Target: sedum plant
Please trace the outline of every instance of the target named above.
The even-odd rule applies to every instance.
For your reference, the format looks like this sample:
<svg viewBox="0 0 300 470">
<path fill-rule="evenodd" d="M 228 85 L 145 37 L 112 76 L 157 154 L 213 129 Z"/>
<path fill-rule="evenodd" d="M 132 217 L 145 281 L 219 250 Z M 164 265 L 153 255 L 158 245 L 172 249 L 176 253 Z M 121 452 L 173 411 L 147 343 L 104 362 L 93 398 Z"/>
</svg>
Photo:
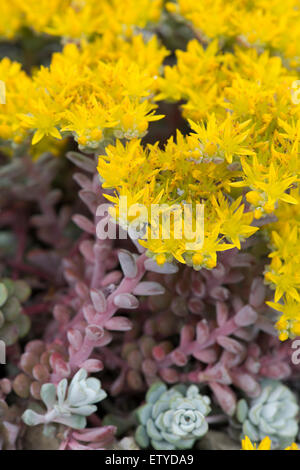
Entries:
<svg viewBox="0 0 300 470">
<path fill-rule="evenodd" d="M 188 449 L 192 448 L 195 442 L 206 434 L 208 430 L 208 425 L 205 417 L 210 413 L 210 401 L 209 397 L 201 395 L 197 386 L 193 385 L 187 387 L 183 385 L 175 386 L 168 390 L 165 384 L 161 383 L 155 383 L 149 389 L 146 396 L 146 404 L 137 410 L 137 416 L 140 423 L 137 429 L 135 437 L 137 442 L 142 448 L 147 448 L 150 443 L 154 449 L 161 450 Z"/>
<path fill-rule="evenodd" d="M 32 426 L 44 423 L 47 424 L 51 422 L 60 423 L 75 429 L 83 429 L 86 425 L 86 417 L 94 413 L 97 409 L 96 403 L 102 400 L 106 397 L 106 393 L 101 387 L 101 382 L 95 378 L 87 378 L 87 373 L 85 369 L 80 369 L 73 378 L 69 386 L 67 379 L 61 380 L 57 386 L 50 383 L 44 384 L 41 389 L 41 398 L 47 408 L 46 414 L 41 414 L 29 409 L 24 412 L 22 419 L 28 426 Z"/>
<path fill-rule="evenodd" d="M 299 62 L 299 30 L 298 25 L 299 13 L 297 0 L 289 0 L 285 5 L 278 0 L 254 0 L 250 2 L 242 2 L 238 0 L 227 2 L 220 0 L 204 0 L 200 2 L 193 2 L 193 0 L 178 0 L 174 2 L 168 1 L 166 7 L 170 14 L 179 20 L 188 22 L 202 43 L 208 43 L 213 39 L 217 38 L 228 43 L 233 42 L 249 47 L 268 48 L 277 50 L 291 66 L 297 66 Z M 277 19 L 284 16 L 284 33 Z"/>
<path fill-rule="evenodd" d="M 31 0 L 24 2 L 20 0 L 14 0 L 13 2 L 3 5 L 3 16 L 0 22 L 0 36 L 10 39 L 21 33 L 20 29 L 25 27 L 33 29 L 36 33 L 41 34 L 45 33 L 50 35 L 59 36 L 69 40 L 76 40 L 80 38 L 88 38 L 100 33 L 111 31 L 119 34 L 124 33 L 128 35 L 137 27 L 142 28 L 148 23 L 159 21 L 163 0 L 141 0 L 137 2 L 133 0 L 129 0 L 125 3 L 121 3 L 117 0 L 88 0 L 84 1 L 78 0 L 54 0 L 50 3 L 46 0 L 39 1 Z"/>
<path fill-rule="evenodd" d="M 276 448 L 283 448 L 289 445 L 294 441 L 298 431 L 298 421 L 297 416 L 299 412 L 299 408 L 296 397 L 289 388 L 278 381 L 264 379 L 261 384 L 262 388 L 261 394 L 256 398 L 251 400 L 249 404 L 243 399 L 238 402 L 237 409 L 237 419 L 242 425 L 243 435 L 249 437 L 251 441 L 258 442 L 268 435 L 272 441 L 272 446 Z"/>
<path fill-rule="evenodd" d="M 0 279 L 0 339 L 4 341 L 7 347 L 13 344 L 19 339 L 23 337 L 28 333 L 30 326 L 30 318 L 22 313 L 22 303 L 28 299 L 31 293 L 31 290 L 29 286 L 26 282 L 20 280 L 14 281 L 8 278 Z"/>
<path fill-rule="evenodd" d="M 0 30 L 0 268 L 0 296 L 0 337 L 7 345 L 4 379 L 0 379 L 0 449 L 25 448 L 32 435 L 37 440 L 40 428 L 57 433 L 54 443 L 62 450 L 135 448 L 134 432 L 139 448 L 188 449 L 205 436 L 198 448 L 215 444 L 215 436 L 226 433 L 228 420 L 243 434 L 246 448 L 283 447 L 296 437 L 298 405 L 291 390 L 299 389 L 299 367 L 290 358 L 290 340 L 300 335 L 300 199 L 299 184 L 300 162 L 300 45 L 300 11 L 297 0 L 230 0 L 126 0 L 12 0 L 1 4 Z M 99 237 L 98 229 L 113 219 L 130 236 L 142 227 L 136 240 Z M 164 215 L 170 215 L 170 231 L 159 216 L 152 219 L 152 205 L 164 205 Z M 115 412 L 127 424 L 125 430 L 104 423 Z M 110 397 L 104 404 L 103 422 L 97 414 L 97 403 L 106 397 L 101 381 Z M 138 221 L 122 206 L 125 198 L 129 206 L 142 209 Z M 202 214 L 193 210 L 204 205 L 204 230 L 194 233 Z M 209 418 L 211 398 L 222 414 Z M 107 216 L 96 210 L 108 201 Z M 209 397 L 200 395 L 199 386 L 205 386 Z M 22 309 L 32 289 L 30 304 Z M 150 386 L 144 406 L 140 401 Z M 289 379 L 291 391 L 281 383 Z M 218 427 L 208 432 L 208 422 Z M 29 342 L 24 336 L 31 325 Z M 137 407 L 138 429 L 134 427 Z"/>
</svg>

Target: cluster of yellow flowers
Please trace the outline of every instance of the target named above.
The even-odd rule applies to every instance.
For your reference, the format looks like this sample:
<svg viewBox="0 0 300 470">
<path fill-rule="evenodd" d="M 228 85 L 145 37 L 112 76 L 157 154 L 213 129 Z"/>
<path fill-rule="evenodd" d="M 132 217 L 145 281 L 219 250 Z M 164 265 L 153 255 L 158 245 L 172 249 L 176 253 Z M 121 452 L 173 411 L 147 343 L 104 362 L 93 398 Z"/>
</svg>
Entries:
<svg viewBox="0 0 300 470">
<path fill-rule="evenodd" d="M 300 65 L 300 31 L 299 27 L 300 15 L 299 2 L 295 0 L 288 0 L 284 2 L 277 0 L 202 0 L 198 2 L 191 0 L 178 0 L 174 2 L 167 2 L 167 9 L 173 14 L 188 21 L 202 42 L 208 42 L 212 39 L 217 38 L 223 43 L 230 45 L 234 42 L 239 42 L 246 46 L 254 46 L 260 50 L 266 48 L 280 52 L 290 65 L 295 66 Z"/>
<path fill-rule="evenodd" d="M 122 3 L 118 0 L 27 0 L 12 0 L 5 3 L 0 20 L 0 36 L 11 38 L 21 33 L 23 27 L 32 28 L 35 33 L 55 35 L 63 39 L 63 51 L 53 54 L 50 66 L 34 70 L 30 77 L 23 72 L 20 65 L 5 58 L 0 63 L 0 77 L 7 85 L 6 105 L 0 105 L 0 137 L 3 146 L 15 147 L 31 139 L 33 147 L 72 135 L 81 150 L 100 154 L 98 168 L 103 187 L 115 191 L 106 197 L 115 205 L 113 215 L 126 229 L 139 213 L 140 242 L 159 265 L 174 259 L 197 269 L 215 267 L 218 252 L 235 247 L 240 249 L 243 241 L 259 230 L 269 243 L 271 263 L 265 269 L 265 280 L 275 291 L 274 302 L 269 302 L 270 306 L 282 314 L 276 325 L 281 341 L 300 334 L 300 249 L 300 196 L 298 188 L 299 172 L 300 104 L 293 97 L 300 61 L 300 9 L 297 0 L 288 0 L 283 4 L 278 0 L 215 0 L 167 2 L 163 13 L 163 0 L 131 0 Z M 141 142 L 150 122 L 164 117 L 155 113 L 157 100 L 181 101 L 183 116 L 188 120 L 191 130 L 189 135 L 178 134 L 170 138 L 163 149 L 157 144 L 144 146 Z M 174 66 L 161 66 L 168 53 L 155 35 L 149 38 L 143 29 L 152 22 L 165 21 L 168 14 L 188 23 L 198 38 L 190 41 L 185 51 L 176 51 L 177 62 Z M 164 212 L 171 220 L 167 237 L 163 217 L 153 220 L 151 207 L 164 204 Z M 204 229 L 198 233 L 196 204 L 204 205 Z M 124 215 L 121 205 L 125 196 L 129 207 L 135 206 L 136 212 Z"/>
<path fill-rule="evenodd" d="M 290 195 L 297 200 L 297 205 L 287 205 L 280 201 L 275 212 L 277 221 L 266 227 L 270 242 L 271 253 L 269 255 L 271 262 L 266 268 L 265 277 L 266 282 L 275 288 L 275 302 L 267 302 L 270 306 L 283 314 L 275 325 L 279 333 L 279 339 L 284 340 L 300 335 L 300 317 L 299 313 L 300 297 L 300 257 L 299 253 L 300 241 L 300 196 L 299 189 L 295 188 L 290 191 Z"/>
<path fill-rule="evenodd" d="M 116 0 L 12 0 L 1 2 L 0 37 L 11 39 L 20 33 L 21 28 L 25 27 L 33 29 L 37 33 L 44 33 L 61 37 L 65 40 L 80 40 L 104 33 L 108 31 L 114 34 L 130 35 L 137 28 L 143 28 L 150 22 L 155 22 L 159 20 L 162 8 L 162 0 L 127 0 L 123 2 Z"/>
<path fill-rule="evenodd" d="M 128 206 L 139 204 L 147 208 L 146 214 L 138 213 L 140 225 L 149 222 L 145 240 L 141 240 L 141 244 L 147 248 L 149 256 L 153 256 L 159 264 L 175 259 L 199 269 L 203 267 L 212 268 L 216 266 L 216 252 L 236 247 L 240 248 L 242 241 L 258 230 L 250 225 L 253 219 L 253 213 L 244 211 L 244 205 L 240 196 L 231 203 L 224 197 L 223 193 L 229 192 L 232 179 L 240 174 L 227 163 L 231 162 L 239 148 L 238 144 L 233 148 L 227 149 L 227 130 L 234 132 L 231 120 L 229 116 L 219 133 L 218 140 L 209 140 L 208 134 L 212 131 L 217 132 L 214 121 L 209 123 L 207 127 L 190 123 L 195 132 L 185 137 L 178 131 L 176 141 L 171 137 L 162 151 L 157 144 L 142 148 L 139 140 L 134 139 L 124 146 L 119 140 L 115 145 L 109 145 L 106 149 L 106 155 L 99 158 L 98 170 L 104 182 L 103 188 L 116 188 L 117 196 L 106 196 L 116 205 L 119 221 L 121 198 L 126 197 Z M 170 233 L 164 235 L 164 219 L 153 218 L 152 207 L 156 204 L 165 205 L 165 215 L 169 208 L 172 212 Z M 204 229 L 204 237 L 196 225 L 198 213 L 195 204 L 205 202 Z M 245 151 L 243 146 L 240 151 Z M 194 233 L 191 227 L 195 227 Z M 159 227 L 154 226 L 157 222 Z"/>
<path fill-rule="evenodd" d="M 220 46 L 217 40 L 212 41 L 205 49 L 197 40 L 189 42 L 187 51 L 177 51 L 177 63 L 175 67 L 166 67 L 164 77 L 159 79 L 160 91 L 159 99 L 184 100 L 183 113 L 186 118 L 204 122 L 206 135 L 202 135 L 202 141 L 212 152 L 212 156 L 238 162 L 239 176 L 238 181 L 228 182 L 230 187 L 243 187 L 246 200 L 250 205 L 249 209 L 256 219 L 272 214 L 278 218 L 278 222 L 267 225 L 264 231 L 270 237 L 271 263 L 266 268 L 265 279 L 268 284 L 275 289 L 275 302 L 269 302 L 270 306 L 283 314 L 276 324 L 281 341 L 300 334 L 299 295 L 300 282 L 299 273 L 299 235 L 300 198 L 297 186 L 299 179 L 299 151 L 300 121 L 298 100 L 293 100 L 293 89 L 297 74 L 295 70 L 284 67 L 280 58 L 272 56 L 269 51 L 259 52 L 253 48 L 246 48 L 236 45 L 233 52 L 218 52 Z M 227 135 L 227 153 L 224 152 L 224 143 L 220 142 L 220 135 Z M 190 73 L 192 64 L 194 74 Z"/>
<path fill-rule="evenodd" d="M 37 144 L 45 135 L 59 139 L 71 133 L 80 146 L 96 150 L 104 140 L 116 137 L 129 139 L 143 136 L 147 132 L 148 123 L 161 117 L 154 114 L 155 105 L 151 99 L 156 87 L 156 79 L 162 61 L 167 51 L 159 45 L 155 36 L 146 43 L 140 34 L 127 41 L 116 39 L 107 46 L 107 37 L 100 38 L 91 43 L 85 41 L 79 46 L 73 43 L 67 44 L 61 53 L 54 53 L 50 67 L 42 67 L 29 77 L 22 71 L 19 64 L 3 59 L 0 63 L 0 77 L 7 85 L 6 104 L 0 107 L 0 138 L 18 143 L 24 139 L 27 131 L 34 132 L 32 144 Z"/>
<path fill-rule="evenodd" d="M 158 262 L 170 261 L 172 257 L 197 269 L 204 267 L 213 268 L 216 263 L 216 252 L 235 247 L 240 248 L 240 242 L 258 230 L 251 222 L 275 214 L 279 219 L 278 226 L 270 223 L 264 231 L 270 238 L 272 263 L 266 268 L 265 280 L 275 289 L 275 303 L 268 304 L 283 313 L 281 320 L 276 324 L 282 340 L 300 334 L 300 320 L 298 310 L 300 298 L 298 291 L 300 286 L 298 253 L 299 249 L 297 215 L 300 215 L 298 189 L 292 189 L 297 186 L 300 168 L 299 163 L 300 107 L 292 101 L 293 84 L 298 74 L 284 67 L 279 57 L 272 57 L 268 51 L 259 54 L 255 49 L 247 49 L 237 46 L 233 52 L 222 53 L 216 40 L 205 49 L 198 41 L 194 40 L 189 43 L 187 51 L 177 51 L 177 63 L 174 67 L 166 66 L 163 77 L 158 78 L 159 92 L 156 99 L 183 100 L 183 115 L 188 119 L 193 132 L 184 138 L 178 131 L 176 141 L 171 138 L 163 151 L 156 146 L 149 146 L 145 150 L 133 141 L 125 148 L 120 143 L 108 149 L 107 157 L 101 157 L 98 168 L 107 186 L 116 188 L 119 196 L 126 196 L 132 201 L 149 205 L 158 202 L 171 205 L 201 202 L 205 203 L 205 229 L 203 245 L 194 244 L 193 249 L 186 249 L 186 239 L 173 236 L 169 239 L 151 238 L 151 232 L 142 243 L 148 249 L 149 256 L 155 256 Z M 121 173 L 116 171 L 122 160 L 125 170 Z M 246 212 L 242 201 L 243 194 L 248 204 Z M 118 196 L 110 199 L 118 206 Z M 289 223 L 288 227 L 282 225 L 287 216 Z"/>
</svg>

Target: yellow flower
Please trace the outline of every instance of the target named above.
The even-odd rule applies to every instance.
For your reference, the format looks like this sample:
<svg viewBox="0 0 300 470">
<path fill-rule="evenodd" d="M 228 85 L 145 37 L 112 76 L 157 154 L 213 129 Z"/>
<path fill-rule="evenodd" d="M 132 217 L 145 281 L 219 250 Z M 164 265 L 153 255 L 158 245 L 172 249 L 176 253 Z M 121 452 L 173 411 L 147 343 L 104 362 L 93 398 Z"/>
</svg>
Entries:
<svg viewBox="0 0 300 470">
<path fill-rule="evenodd" d="M 279 333 L 279 338 L 282 342 L 289 338 L 293 338 L 300 335 L 300 315 L 299 310 L 300 302 L 292 298 L 288 298 L 281 303 L 272 302 L 270 301 L 266 303 L 275 310 L 282 313 L 275 325 L 275 327 Z"/>
<path fill-rule="evenodd" d="M 252 444 L 248 436 L 244 436 L 246 437 L 242 440 L 242 450 L 271 450 L 271 441 L 269 437 L 267 436 L 263 439 L 257 447 L 256 443 Z M 285 450 L 299 450 L 299 449 L 296 443 L 292 443 L 290 446 L 285 448 Z"/>
<path fill-rule="evenodd" d="M 103 141 L 111 140 L 116 137 L 130 139 L 142 137 L 146 134 L 149 123 L 164 117 L 153 113 L 156 106 L 151 98 L 156 88 L 156 80 L 161 62 L 166 54 L 165 49 L 160 47 L 156 39 L 146 42 L 140 34 L 131 40 L 119 38 L 109 42 L 106 35 L 92 43 L 84 42 L 80 45 L 72 43 L 66 45 L 61 53 L 53 54 L 50 67 L 41 67 L 30 77 L 23 72 L 20 65 L 4 58 L 0 63 L 0 79 L 7 84 L 7 104 L 0 107 L 0 135 L 3 139 L 15 141 L 24 139 L 26 133 L 34 133 L 32 144 L 38 143 L 45 137 L 51 136 L 58 139 L 71 134 L 81 147 L 94 150 L 100 147 Z M 139 53 L 143 59 L 138 58 Z"/>
<path fill-rule="evenodd" d="M 21 118 L 22 125 L 27 128 L 35 130 L 32 141 L 32 145 L 34 145 L 41 141 L 44 137 L 51 136 L 57 139 L 62 139 L 62 137 L 56 126 L 59 122 L 59 117 L 52 113 L 48 111 L 41 101 L 39 104 L 39 111 L 33 116 L 28 115 L 24 115 L 20 116 Z"/>
<path fill-rule="evenodd" d="M 249 187 L 256 192 L 255 201 L 253 198 L 251 203 L 256 202 L 259 206 L 259 207 L 267 213 L 274 212 L 276 203 L 277 204 L 279 200 L 294 204 L 298 202 L 288 195 L 286 192 L 298 179 L 297 175 L 293 175 L 286 169 L 275 162 L 271 162 L 268 168 L 259 162 L 257 156 L 254 155 L 251 164 L 244 159 L 242 160 L 243 174 L 243 181 L 231 183 L 231 186 L 236 187 L 241 187 L 245 186 Z"/>
<path fill-rule="evenodd" d="M 248 436 L 244 436 L 246 437 L 242 440 L 242 450 L 271 450 L 271 441 L 269 437 L 267 436 L 263 439 L 257 447 L 255 443 L 253 445 L 251 442 Z"/>
<path fill-rule="evenodd" d="M 5 104 L 0 103 L 0 139 L 13 142 L 19 142 L 24 140 L 26 133 L 20 125 L 19 113 L 25 113 L 28 109 L 28 97 L 33 96 L 34 92 L 34 88 L 32 85 L 32 81 L 21 68 L 21 64 L 14 62 L 7 58 L 5 58 L 0 61 L 0 80 L 5 83 L 6 93 L 5 100 Z"/>
<path fill-rule="evenodd" d="M 142 28 L 149 23 L 158 21 L 160 17 L 162 8 L 162 0 L 140 0 L 137 4 L 136 0 L 127 0 L 126 4 L 115 0 L 84 0 L 51 0 L 51 3 L 47 0 L 13 0 L 3 5 L 0 26 L 0 34 L 12 39 L 22 25 L 33 29 L 37 32 L 50 34 L 74 40 L 89 38 L 96 34 L 101 34 L 106 30 L 113 31 L 115 35 L 122 34 L 129 37 L 133 32 L 135 27 Z"/>
<path fill-rule="evenodd" d="M 230 204 L 227 202 L 222 194 L 218 194 L 216 198 L 212 196 L 212 203 L 218 215 L 218 219 L 221 224 L 220 231 L 229 241 L 239 249 L 241 248 L 241 241 L 255 233 L 259 229 L 256 227 L 249 226 L 253 219 L 253 214 L 250 212 L 244 212 L 244 206 L 242 203 L 242 197 L 238 198 L 234 203 Z"/>
<path fill-rule="evenodd" d="M 299 450 L 298 445 L 296 443 L 292 443 L 289 447 L 285 448 L 285 450 Z"/>
<path fill-rule="evenodd" d="M 296 67 L 299 63 L 299 28 L 297 27 L 300 15 L 297 0 L 289 0 L 284 4 L 278 0 L 254 0 L 250 2 L 235 0 L 225 4 L 222 0 L 194 2 L 193 0 L 177 0 L 176 9 L 173 3 L 167 3 L 168 10 L 176 15 L 181 15 L 196 32 L 203 42 L 213 38 L 233 40 L 247 47 L 265 47 L 270 48 L 286 56 L 292 66 Z"/>
</svg>

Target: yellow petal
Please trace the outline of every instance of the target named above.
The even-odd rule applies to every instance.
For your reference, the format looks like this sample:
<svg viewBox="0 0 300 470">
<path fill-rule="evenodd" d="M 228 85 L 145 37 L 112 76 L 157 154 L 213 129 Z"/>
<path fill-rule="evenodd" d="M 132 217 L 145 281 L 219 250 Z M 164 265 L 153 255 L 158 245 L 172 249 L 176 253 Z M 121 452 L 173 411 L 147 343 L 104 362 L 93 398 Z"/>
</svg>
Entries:
<svg viewBox="0 0 300 470">
<path fill-rule="evenodd" d="M 242 440 L 242 450 L 255 450 L 255 449 L 248 436 L 244 436 L 246 437 Z"/>
<path fill-rule="evenodd" d="M 271 441 L 269 437 L 267 435 L 261 442 L 258 447 L 258 450 L 270 450 L 271 448 Z"/>
<path fill-rule="evenodd" d="M 39 130 L 36 131 L 33 137 L 32 141 L 32 145 L 34 145 L 38 143 L 38 142 L 42 140 L 45 135 L 44 131 L 43 131 L 39 129 Z"/>
<path fill-rule="evenodd" d="M 53 127 L 49 133 L 51 136 L 60 140 L 62 139 L 62 137 L 60 133 L 57 129 L 57 128 L 54 127 L 54 129 Z"/>
</svg>

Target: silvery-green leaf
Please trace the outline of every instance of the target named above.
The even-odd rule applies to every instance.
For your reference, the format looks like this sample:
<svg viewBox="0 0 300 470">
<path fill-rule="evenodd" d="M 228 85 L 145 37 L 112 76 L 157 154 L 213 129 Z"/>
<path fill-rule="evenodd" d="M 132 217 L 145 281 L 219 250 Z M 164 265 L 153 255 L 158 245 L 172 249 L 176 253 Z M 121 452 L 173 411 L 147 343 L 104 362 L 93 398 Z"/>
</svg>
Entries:
<svg viewBox="0 0 300 470">
<path fill-rule="evenodd" d="M 268 398 L 272 389 L 273 388 L 269 385 L 270 386 L 262 387 L 262 391 L 260 395 L 252 401 L 252 403 L 255 407 L 255 405 L 260 405 L 264 403 Z"/>
<path fill-rule="evenodd" d="M 48 410 L 52 409 L 53 406 L 56 400 L 56 390 L 55 385 L 50 383 L 47 383 L 42 385 L 40 393 L 42 401 L 44 402 Z"/>
<path fill-rule="evenodd" d="M 100 384 L 99 380 L 93 377 L 88 377 L 84 382 L 85 385 L 84 386 L 86 389 L 90 391 L 90 397 L 93 401 L 100 390 Z M 105 394 L 104 390 L 103 393 Z"/>
<path fill-rule="evenodd" d="M 87 378 L 87 371 L 84 369 L 79 369 L 79 371 L 73 377 L 68 389 L 67 401 L 70 403 L 76 403 L 78 400 L 80 394 L 80 399 L 82 398 L 81 396 L 82 392 L 81 392 L 79 387 L 79 383 Z"/>
<path fill-rule="evenodd" d="M 59 405 L 62 405 L 64 403 L 66 396 L 66 394 L 68 383 L 66 378 L 60 381 L 57 387 L 57 393 L 58 401 Z"/>
<path fill-rule="evenodd" d="M 156 427 L 152 419 L 148 419 L 146 426 L 147 433 L 148 435 L 151 439 L 160 440 L 161 438 L 161 434 Z"/>
<path fill-rule="evenodd" d="M 59 416 L 55 418 L 55 422 L 60 423 L 75 429 L 84 429 L 86 426 L 86 417 L 78 415 L 73 415 L 73 414 L 69 416 Z"/>
<path fill-rule="evenodd" d="M 165 428 L 166 428 L 170 427 L 174 418 L 174 410 L 169 410 L 167 411 L 161 415 L 162 417 L 162 421 Z"/>
<path fill-rule="evenodd" d="M 29 409 L 25 411 L 22 416 L 22 419 L 26 425 L 30 426 L 34 426 L 40 424 L 44 422 L 44 416 L 37 413 L 30 409 Z"/>
<path fill-rule="evenodd" d="M 78 406 L 83 405 L 89 402 L 89 398 L 88 395 L 86 388 L 83 383 L 79 382 L 75 384 L 74 383 L 74 387 L 69 387 L 68 395 L 66 400 L 69 406 Z"/>
<path fill-rule="evenodd" d="M 201 397 L 202 398 L 199 392 L 199 388 L 195 385 L 190 385 L 192 386 L 189 386 L 186 392 L 186 396 L 189 398 L 197 398 Z"/>
<path fill-rule="evenodd" d="M 149 438 L 145 427 L 141 425 L 139 425 L 136 431 L 135 435 L 135 439 L 137 443 L 141 448 L 145 448 L 149 446 Z"/>
<path fill-rule="evenodd" d="M 183 430 L 181 426 L 180 426 L 174 422 L 172 424 L 172 433 L 173 431 L 174 435 L 176 435 L 180 437 L 182 437 L 186 436 L 187 433 Z"/>
<path fill-rule="evenodd" d="M 261 417 L 261 413 L 263 408 L 261 404 L 256 404 L 250 408 L 248 416 L 249 416 L 249 418 L 253 424 L 258 425 Z"/>
<path fill-rule="evenodd" d="M 100 390 L 101 385 L 100 381 L 96 378 L 92 377 L 90 377 L 85 380 L 87 387 L 97 392 Z"/>
<path fill-rule="evenodd" d="M 176 407 L 178 402 L 179 402 L 185 398 L 184 394 L 181 394 L 178 390 L 174 390 L 174 388 L 173 388 L 166 392 L 166 396 L 162 395 L 160 399 L 165 399 L 169 400 L 171 407 L 175 406 L 176 409 Z"/>
<path fill-rule="evenodd" d="M 273 434 L 275 431 L 274 426 L 271 425 L 274 423 L 269 423 L 265 420 L 262 419 L 259 424 L 259 428 L 261 432 L 265 435 Z"/>
<path fill-rule="evenodd" d="M 249 437 L 250 440 L 256 442 L 260 440 L 260 437 L 258 432 L 254 425 L 253 426 L 249 420 L 246 420 L 243 424 L 243 433 L 244 435 Z"/>
<path fill-rule="evenodd" d="M 169 409 L 169 405 L 168 401 L 164 400 L 158 400 L 153 406 L 152 411 L 152 415 L 153 419 L 156 419 L 159 414 L 164 412 L 168 410 Z"/>
<path fill-rule="evenodd" d="M 140 407 L 137 411 L 137 416 L 139 420 L 142 424 L 146 425 L 146 424 L 148 420 L 151 416 L 152 409 L 152 405 L 148 403 L 146 403 L 146 404 Z"/>
<path fill-rule="evenodd" d="M 164 383 L 160 382 L 156 382 L 151 386 L 146 395 L 146 401 L 149 403 L 156 403 L 156 402 L 167 389 L 166 385 Z"/>
<path fill-rule="evenodd" d="M 78 382 L 87 378 L 88 374 L 86 370 L 82 368 L 77 371 L 77 372 L 74 376 L 71 382 Z"/>
<path fill-rule="evenodd" d="M 208 424 L 205 419 L 203 421 L 200 427 L 196 428 L 193 432 L 193 435 L 198 437 L 202 437 L 203 436 L 207 433 L 208 429 Z"/>
<path fill-rule="evenodd" d="M 294 420 L 287 420 L 285 423 L 284 427 L 282 428 L 280 432 L 280 436 L 291 436 L 296 437 L 296 436 L 298 432 L 298 425 L 296 421 Z"/>
<path fill-rule="evenodd" d="M 183 400 L 186 400 L 186 398 L 178 393 L 174 393 L 169 399 L 170 408 L 175 409 L 177 409 L 181 404 Z"/>
<path fill-rule="evenodd" d="M 280 409 L 277 411 L 276 416 L 276 420 L 287 419 L 295 417 L 298 414 L 299 408 L 297 404 L 291 401 L 288 401 L 280 406 Z"/>
<path fill-rule="evenodd" d="M 107 397 L 107 393 L 102 389 L 100 390 L 99 390 L 95 396 L 94 401 L 94 403 L 97 403 L 103 400 Z"/>
<path fill-rule="evenodd" d="M 181 450 L 190 449 L 192 448 L 195 442 L 195 439 L 183 439 L 180 441 L 179 442 L 177 446 L 177 449 Z"/>
<path fill-rule="evenodd" d="M 276 430 L 280 430 L 284 427 L 287 420 L 284 416 L 280 418 L 282 419 L 277 419 L 272 422 L 272 427 L 274 428 L 274 432 L 278 431 Z"/>
<path fill-rule="evenodd" d="M 160 441 L 152 440 L 151 441 L 152 447 L 156 450 L 175 450 L 176 448 L 175 446 L 165 441 L 159 440 Z"/>
<path fill-rule="evenodd" d="M 195 428 L 195 424 L 193 422 L 189 422 L 185 424 L 183 423 L 182 422 L 180 426 L 183 431 L 188 434 L 192 433 L 192 432 Z"/>
<path fill-rule="evenodd" d="M 285 393 L 286 387 L 282 386 L 282 384 L 281 383 L 277 381 L 272 381 L 264 379 L 261 383 L 263 387 L 267 385 L 271 386 L 272 388 L 269 395 L 268 400 L 268 401 L 272 402 L 277 401 L 281 398 L 284 393 Z"/>
<path fill-rule="evenodd" d="M 172 434 L 164 431 L 162 431 L 162 435 L 163 439 L 170 443 L 170 444 L 174 444 L 176 448 L 178 442 L 179 442 L 181 438 L 177 435 Z"/>
<path fill-rule="evenodd" d="M 247 416 L 248 411 L 248 407 L 247 403 L 245 399 L 242 399 L 238 401 L 236 410 L 236 414 L 237 420 L 241 423 L 243 423 Z"/>
<path fill-rule="evenodd" d="M 155 425 L 159 431 L 167 430 L 166 429 L 166 427 L 163 420 L 164 414 L 165 413 L 161 413 L 155 420 Z"/>
<path fill-rule="evenodd" d="M 193 400 L 195 408 L 201 412 L 205 416 L 209 414 L 211 410 L 211 407 L 205 402 L 204 401 L 201 396 L 201 398 L 199 399 L 195 399 Z"/>
<path fill-rule="evenodd" d="M 194 401 L 186 398 L 182 399 L 176 399 L 176 406 L 175 404 L 176 409 L 196 409 L 196 405 L 195 405 Z"/>
<path fill-rule="evenodd" d="M 97 411 L 97 406 L 95 405 L 85 405 L 81 406 L 74 408 L 74 413 L 78 415 L 84 416 L 88 416 Z"/>
<path fill-rule="evenodd" d="M 278 409 L 278 405 L 275 403 L 266 403 L 262 408 L 261 413 L 262 419 L 269 421 L 273 420 L 277 414 Z"/>
</svg>

